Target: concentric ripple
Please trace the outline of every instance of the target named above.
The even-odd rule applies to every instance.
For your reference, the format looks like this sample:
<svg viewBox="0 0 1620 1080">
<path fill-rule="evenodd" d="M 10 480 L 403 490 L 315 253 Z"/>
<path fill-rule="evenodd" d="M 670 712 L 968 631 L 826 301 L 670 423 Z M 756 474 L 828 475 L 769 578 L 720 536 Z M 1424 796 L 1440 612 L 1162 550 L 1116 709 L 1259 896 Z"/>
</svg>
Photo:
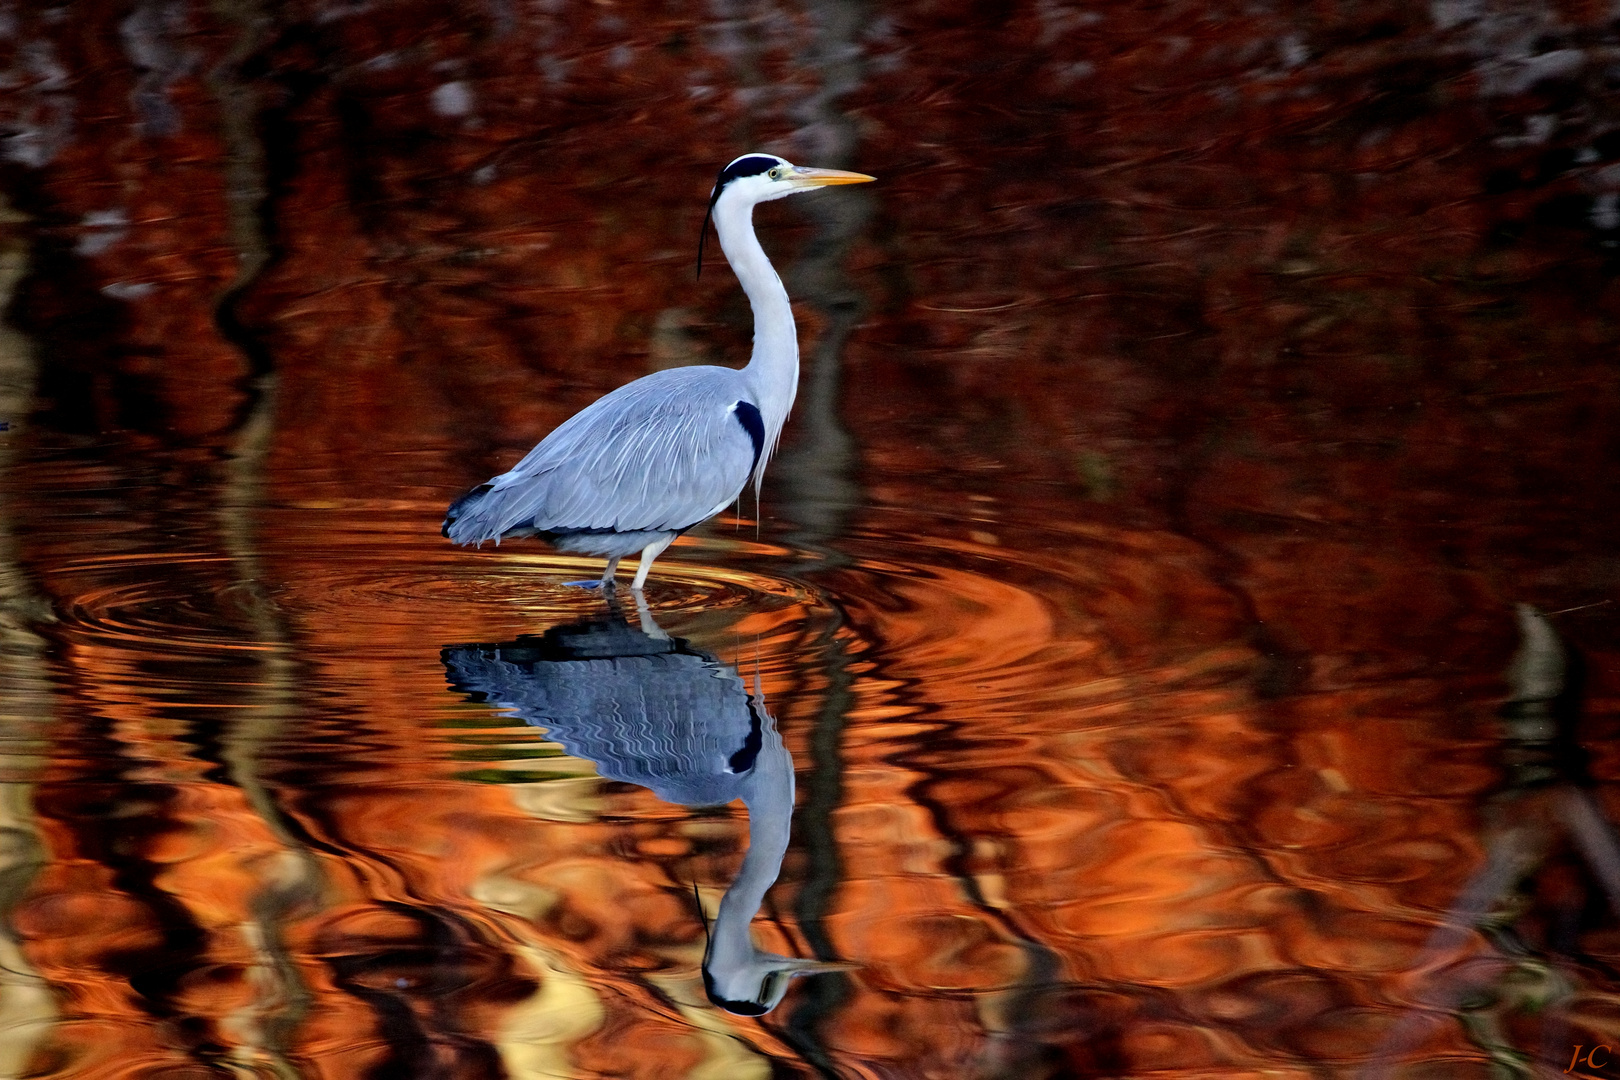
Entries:
<svg viewBox="0 0 1620 1080">
<path fill-rule="evenodd" d="M 58 632 L 126 648 L 157 651 L 267 648 L 270 643 L 254 634 L 253 615 L 264 606 L 250 582 L 231 582 L 231 560 L 225 556 L 190 553 L 157 554 L 101 560 L 85 557 L 68 564 L 69 578 L 94 582 L 57 602 Z"/>
<path fill-rule="evenodd" d="M 467 550 L 451 547 L 406 515 L 382 529 L 371 515 L 337 512 L 312 523 L 306 509 L 291 519 L 269 514 L 261 545 L 247 553 L 188 551 L 82 555 L 61 565 L 54 579 L 67 588 L 55 601 L 58 635 L 156 653 L 282 649 L 294 640 L 313 646 L 335 633 L 346 649 L 414 649 L 447 639 L 484 639 L 526 633 L 607 610 L 601 590 L 573 584 L 598 578 L 602 560 L 556 554 L 535 542 Z M 732 611 L 738 618 L 823 604 L 811 586 L 769 571 L 795 562 L 795 552 L 783 546 L 706 537 L 684 539 L 660 561 L 644 595 L 650 611 L 710 616 Z M 617 602 L 635 607 L 623 574 Z"/>
</svg>

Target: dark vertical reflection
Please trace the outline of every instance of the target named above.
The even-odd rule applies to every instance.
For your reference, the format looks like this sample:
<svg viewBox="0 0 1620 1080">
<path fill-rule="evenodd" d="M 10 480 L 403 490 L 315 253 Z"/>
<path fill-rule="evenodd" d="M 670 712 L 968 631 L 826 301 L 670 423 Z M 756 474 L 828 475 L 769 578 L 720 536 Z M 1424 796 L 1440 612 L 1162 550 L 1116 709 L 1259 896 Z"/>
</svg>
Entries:
<svg viewBox="0 0 1620 1080">
<path fill-rule="evenodd" d="M 224 461 L 217 514 L 221 545 L 237 575 L 228 588 L 258 647 L 252 654 L 259 669 L 249 683 L 247 707 L 236 712 L 220 735 L 220 759 L 228 779 L 241 790 L 244 798 L 282 850 L 273 870 L 260 876 L 255 893 L 247 899 L 251 920 L 245 930 L 264 973 L 261 985 L 265 1006 L 252 1024 L 256 1047 L 277 1069 L 290 1070 L 294 1034 L 312 1006 L 313 997 L 292 956 L 285 935 L 293 919 L 319 909 L 324 883 L 318 861 L 262 773 L 275 739 L 296 726 L 303 710 L 303 680 L 285 617 L 267 591 L 260 518 L 266 504 L 266 463 L 273 438 L 276 403 L 273 376 L 262 376 Z"/>
<path fill-rule="evenodd" d="M 267 974 L 282 981 L 265 997 L 280 1008 L 266 1011 L 263 1027 L 270 1045 L 310 1054 L 310 1030 L 338 1021 L 347 1034 L 339 1044 L 325 1047 L 322 1063 L 374 1078 L 462 1077 L 479 1080 L 506 1075 L 493 1035 L 479 1022 L 484 1012 L 531 996 L 536 983 L 502 933 L 432 876 L 424 878 L 408 858 L 364 833 L 368 814 L 389 815 L 389 783 L 368 783 L 378 756 L 387 757 L 393 732 L 363 717 L 305 707 L 298 716 L 297 738 L 260 731 L 263 741 L 239 746 L 265 755 L 251 776 L 258 793 L 274 793 L 273 835 L 286 849 L 254 899 L 253 913 L 263 920 Z M 407 801 L 403 813 L 426 812 L 432 791 Z"/>
<path fill-rule="evenodd" d="M 51 992 L 25 954 L 15 915 L 24 895 L 48 858 L 33 808 L 34 783 L 46 761 L 42 751 L 55 711 L 52 689 L 45 673 L 46 642 L 33 627 L 50 616 L 49 604 L 21 562 L 11 525 L 22 516 L 9 477 L 32 412 L 38 362 L 31 342 L 4 322 L 17 284 L 27 269 L 27 243 L 16 230 L 24 220 L 0 197 L 0 427 L 0 522 L 0 1075 L 22 1076 L 59 1015 Z"/>
<path fill-rule="evenodd" d="M 793 438 L 774 467 L 782 512 L 795 527 L 792 540 L 832 559 L 837 557 L 824 547 L 841 535 L 852 510 L 861 504 L 861 489 L 853 474 L 857 464 L 856 448 L 841 419 L 841 377 L 844 345 L 868 307 L 864 297 L 849 279 L 845 267 L 847 257 L 874 214 L 873 195 L 860 187 L 839 191 L 850 198 L 802 200 L 804 212 L 815 225 L 809 241 L 786 275 L 790 293 L 811 303 L 827 322 L 811 349 L 797 396 Z M 821 83 L 797 108 L 795 118 L 802 124 L 793 136 L 798 159 L 840 169 L 857 166 L 858 126 L 837 104 L 861 86 L 862 62 L 859 34 L 870 18 L 866 5 L 855 0 L 813 0 L 804 5 L 814 27 L 814 38 L 801 60 Z"/>
<path fill-rule="evenodd" d="M 805 801 L 799 813 L 799 827 L 806 854 L 806 873 L 794 907 L 802 933 L 817 955 L 833 955 L 834 947 L 823 920 L 835 910 L 835 898 L 842 871 L 832 817 L 842 800 L 840 744 L 853 701 L 846 648 L 833 627 L 826 629 L 819 643 L 827 683 L 823 702 L 816 715 L 810 738 L 811 766 Z M 803 1055 L 823 1076 L 838 1076 L 833 1061 L 823 1046 L 818 1031 L 853 994 L 848 976 L 833 976 L 812 981 L 788 1018 L 788 1028 Z"/>
<path fill-rule="evenodd" d="M 859 449 L 842 421 L 843 349 L 870 305 L 849 278 L 844 264 L 874 214 L 873 195 L 853 188 L 849 200 L 809 199 L 803 209 L 815 228 L 786 277 L 791 293 L 811 303 L 824 320 L 806 363 L 797 400 L 794 437 L 777 463 L 777 489 L 783 517 L 792 524 L 791 542 L 821 557 L 821 570 L 849 564 L 837 544 L 864 498 L 857 476 Z M 828 955 L 833 948 L 822 921 L 831 913 L 842 870 L 832 818 L 842 796 L 840 744 L 852 701 L 846 651 L 835 623 L 824 628 L 815 650 L 825 661 L 826 692 L 811 736 L 812 769 L 799 822 L 807 858 L 805 880 L 795 903 L 799 924 L 817 954 Z M 802 5 L 813 26 L 813 37 L 800 59 L 820 83 L 796 108 L 795 150 L 799 159 L 845 169 L 857 166 L 859 128 L 839 103 L 862 86 L 864 60 L 859 37 L 871 18 L 869 6 L 856 0 L 807 0 Z M 790 1015 L 787 1029 L 806 1059 L 824 1076 L 838 1075 L 818 1031 L 852 994 L 847 977 L 815 979 Z"/>
<path fill-rule="evenodd" d="M 210 72 L 209 82 L 219 108 L 223 148 L 222 163 L 228 235 L 236 254 L 237 272 L 215 302 L 215 321 L 223 337 L 244 352 L 253 384 L 245 404 L 250 425 L 252 412 L 274 384 L 273 357 L 258 336 L 245 325 L 237 308 L 242 297 L 266 269 L 273 256 L 271 237 L 270 147 L 265 144 L 261 100 L 266 88 L 252 79 L 251 63 L 266 46 L 275 24 L 272 16 L 260 0 L 213 0 L 213 8 L 232 30 L 230 47 Z"/>
<path fill-rule="evenodd" d="M 378 1080 L 434 1080 L 445 1076 L 464 1080 L 491 1080 L 506 1076 L 497 1048 L 480 1032 L 464 1030 L 468 1001 L 479 990 L 485 995 L 527 991 L 533 987 L 515 977 L 512 954 L 489 941 L 479 927 L 445 909 L 428 904 L 384 901 L 347 922 L 328 927 L 326 961 L 336 985 L 366 1004 L 376 1017 L 376 1030 L 387 1051 L 371 1063 L 365 1074 Z M 386 936 L 375 932 L 378 925 L 389 926 Z"/>
<path fill-rule="evenodd" d="M 262 103 L 270 85 L 255 79 L 276 28 L 276 18 L 260 0 L 213 0 L 212 7 L 230 31 L 228 48 L 209 72 L 209 84 L 219 110 L 226 231 L 236 255 L 236 273 L 216 299 L 213 318 L 221 336 L 241 351 L 248 363 L 248 384 L 240 420 L 222 460 L 218 513 L 221 544 L 237 574 L 230 588 L 256 642 L 260 674 L 252 683 L 253 702 L 223 734 L 222 758 L 229 775 L 283 850 L 275 872 L 263 875 L 248 905 L 251 916 L 248 935 L 263 969 L 266 1007 L 253 1024 L 262 1051 L 278 1070 L 289 1070 L 294 1034 L 314 1003 L 285 938 L 290 922 L 319 908 L 324 883 L 318 860 L 262 776 L 266 755 L 279 734 L 294 727 L 300 715 L 302 683 L 286 620 L 267 590 L 261 517 L 268 501 L 268 463 L 276 438 L 278 379 L 270 349 L 240 316 L 240 302 L 275 258 L 271 170 L 287 171 L 292 162 L 271 157 L 286 154 L 291 144 L 271 139 Z"/>
<path fill-rule="evenodd" d="M 71 732 L 58 730 L 57 755 L 75 751 L 81 764 L 68 782 L 45 783 L 38 790 L 38 812 L 52 823 L 56 857 L 81 859 L 105 880 L 101 904 L 123 916 L 136 932 L 103 937 L 93 942 L 94 972 L 111 974 L 128 986 L 130 1009 L 148 1018 L 146 1039 L 164 1044 L 165 1056 L 201 1066 L 219 1065 L 226 1047 L 213 1017 L 190 1008 L 185 985 L 205 969 L 210 935 L 183 898 L 165 886 L 165 865 L 153 853 L 166 837 L 185 834 L 190 826 L 183 785 L 154 779 L 157 764 L 139 738 L 129 738 L 131 726 L 96 711 L 96 675 L 69 664 L 60 671 L 65 697 L 74 703 L 78 719 Z M 86 986 L 63 987 L 75 1011 L 87 1010 Z M 69 939 L 34 943 L 35 950 L 72 947 Z"/>
<path fill-rule="evenodd" d="M 916 785 L 915 798 L 931 816 L 939 833 L 951 846 L 943 865 L 974 911 L 1022 954 L 1022 967 L 1009 987 L 986 997 L 994 1001 L 991 1011 L 998 1022 L 987 1024 L 987 1037 L 975 1063 L 974 1077 L 984 1080 L 1017 1080 L 1049 1076 L 1061 1056 L 1059 1045 L 1070 1033 L 1055 1029 L 1054 1018 L 1062 1014 L 1065 998 L 1083 997 L 1066 977 L 1062 958 L 1023 920 L 1023 913 L 1007 910 L 987 897 L 974 868 L 975 829 L 969 814 L 935 789 L 945 786 L 925 778 Z M 946 772 L 941 767 L 950 761 L 970 761 L 976 756 L 975 733 L 968 727 L 940 719 L 925 745 L 912 754 L 897 755 L 894 764 L 911 767 L 924 777 Z M 1091 1053 L 1102 1062 L 1110 1057 L 1109 1039 L 1100 1036 L 1089 1039 Z M 1031 775 L 1032 786 L 1044 782 Z"/>
</svg>

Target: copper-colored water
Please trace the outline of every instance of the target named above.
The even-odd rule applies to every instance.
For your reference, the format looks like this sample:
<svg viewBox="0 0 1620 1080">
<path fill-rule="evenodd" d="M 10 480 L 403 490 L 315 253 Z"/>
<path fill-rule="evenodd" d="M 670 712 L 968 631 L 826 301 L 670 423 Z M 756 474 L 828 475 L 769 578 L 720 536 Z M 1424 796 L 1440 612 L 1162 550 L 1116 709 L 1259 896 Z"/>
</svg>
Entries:
<svg viewBox="0 0 1620 1080">
<path fill-rule="evenodd" d="M 11 296 L 0 361 L 0 1076 L 647 1077 L 1515 1076 L 1620 1073 L 1620 755 L 1616 754 L 1617 211 L 1617 109 L 1604 11 L 1502 4 L 1269 8 L 802 4 L 141 3 L 1 7 L 0 284 Z M 759 227 L 798 302 L 806 365 L 797 409 L 763 495 L 677 542 L 619 629 L 728 689 L 734 730 L 797 776 L 790 842 L 749 931 L 759 951 L 850 965 L 793 980 L 780 1006 L 754 1018 L 718 1009 L 704 992 L 705 936 L 788 803 L 765 784 L 719 808 L 665 801 L 616 763 L 624 745 L 545 712 L 579 674 L 534 644 L 611 616 L 600 597 L 560 584 L 598 571 L 529 541 L 464 552 L 438 536 L 443 507 L 601 392 L 658 366 L 745 358 L 745 303 L 723 265 L 691 273 L 712 168 L 754 146 L 881 181 L 761 209 Z M 1538 605 L 1576 657 L 1555 709 L 1504 674 L 1522 638 L 1517 603 Z M 652 703 L 622 656 L 589 669 L 603 695 Z M 661 762 L 681 762 L 680 724 L 645 713 Z M 501 694 L 467 682 L 468 657 L 506 663 Z"/>
</svg>

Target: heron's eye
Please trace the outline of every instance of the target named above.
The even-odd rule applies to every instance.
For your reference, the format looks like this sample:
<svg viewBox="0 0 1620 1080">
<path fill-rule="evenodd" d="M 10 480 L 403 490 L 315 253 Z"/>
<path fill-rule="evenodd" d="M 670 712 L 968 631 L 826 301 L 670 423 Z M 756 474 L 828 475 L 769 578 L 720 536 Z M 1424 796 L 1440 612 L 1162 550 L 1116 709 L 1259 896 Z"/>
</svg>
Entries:
<svg viewBox="0 0 1620 1080">
<path fill-rule="evenodd" d="M 781 171 L 780 167 L 776 167 L 769 170 L 767 174 L 770 179 L 775 180 L 780 179 L 781 175 Z"/>
</svg>

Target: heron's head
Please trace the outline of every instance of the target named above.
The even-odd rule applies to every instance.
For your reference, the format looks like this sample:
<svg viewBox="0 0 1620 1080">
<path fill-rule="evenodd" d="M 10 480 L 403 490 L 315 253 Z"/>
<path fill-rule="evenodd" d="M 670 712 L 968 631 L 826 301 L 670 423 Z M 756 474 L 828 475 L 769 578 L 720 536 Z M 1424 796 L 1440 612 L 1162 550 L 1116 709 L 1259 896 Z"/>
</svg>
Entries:
<svg viewBox="0 0 1620 1080">
<path fill-rule="evenodd" d="M 721 169 L 712 190 L 699 249 L 699 273 L 701 273 L 703 243 L 716 206 L 723 199 L 747 206 L 829 186 L 872 182 L 876 177 L 854 172 L 797 166 L 776 155 L 763 153 L 749 153 L 737 158 Z"/>
<path fill-rule="evenodd" d="M 711 207 L 723 197 L 755 204 L 827 186 L 863 183 L 873 181 L 874 177 L 860 173 L 797 166 L 778 156 L 764 153 L 750 153 L 737 158 L 720 171 L 711 195 Z"/>
</svg>

